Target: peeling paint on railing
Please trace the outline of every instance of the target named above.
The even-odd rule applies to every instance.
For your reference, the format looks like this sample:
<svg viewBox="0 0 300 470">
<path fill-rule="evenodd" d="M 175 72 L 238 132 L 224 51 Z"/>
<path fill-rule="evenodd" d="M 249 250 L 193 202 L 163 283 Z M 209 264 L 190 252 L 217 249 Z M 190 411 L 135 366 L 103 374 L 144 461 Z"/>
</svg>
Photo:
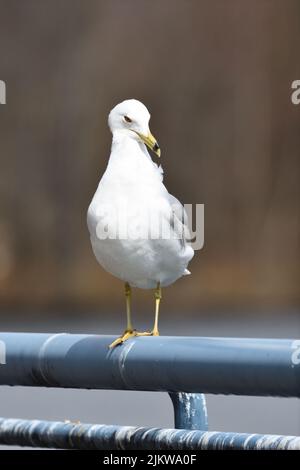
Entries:
<svg viewBox="0 0 300 470">
<path fill-rule="evenodd" d="M 0 444 L 67 449 L 130 450 L 148 449 L 155 450 L 203 450 L 207 449 L 224 450 L 233 449 L 256 450 L 300 450 L 300 437 L 290 436 L 230 433 L 218 432 L 206 432 L 194 430 L 184 430 L 105 425 L 65 423 L 61 422 L 33 421 L 0 418 Z"/>
</svg>

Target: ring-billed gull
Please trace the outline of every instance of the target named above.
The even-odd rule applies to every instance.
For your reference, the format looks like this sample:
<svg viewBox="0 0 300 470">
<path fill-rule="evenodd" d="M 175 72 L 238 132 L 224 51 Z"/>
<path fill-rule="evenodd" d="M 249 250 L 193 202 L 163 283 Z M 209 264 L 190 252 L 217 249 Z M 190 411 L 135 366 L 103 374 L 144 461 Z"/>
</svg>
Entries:
<svg viewBox="0 0 300 470">
<path fill-rule="evenodd" d="M 101 179 L 88 210 L 87 220 L 93 251 L 97 260 L 104 269 L 125 282 L 125 288 L 127 319 L 127 326 L 123 334 L 109 346 L 115 347 L 131 337 L 145 335 L 159 335 L 158 326 L 159 309 L 161 297 L 161 288 L 170 285 L 182 276 L 189 273 L 187 266 L 194 253 L 188 242 L 188 232 L 186 224 L 186 214 L 182 205 L 175 197 L 169 194 L 163 183 L 163 173 L 161 167 L 153 162 L 148 152 L 147 147 L 160 158 L 160 147 L 149 129 L 150 113 L 141 102 L 130 98 L 115 106 L 109 114 L 108 123 L 113 136 L 110 156 L 107 168 Z M 131 318 L 131 286 L 146 289 L 155 289 L 155 319 L 152 331 L 140 333 L 133 328 Z"/>
</svg>

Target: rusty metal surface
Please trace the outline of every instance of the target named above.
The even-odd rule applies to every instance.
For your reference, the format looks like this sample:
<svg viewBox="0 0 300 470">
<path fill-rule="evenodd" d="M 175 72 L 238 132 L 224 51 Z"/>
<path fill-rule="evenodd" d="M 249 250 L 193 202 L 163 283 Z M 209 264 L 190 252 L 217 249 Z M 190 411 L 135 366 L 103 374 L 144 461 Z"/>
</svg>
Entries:
<svg viewBox="0 0 300 470">
<path fill-rule="evenodd" d="M 168 393 L 172 401 L 174 409 L 174 424 L 176 429 L 185 429 L 196 430 L 208 431 L 208 418 L 205 394 L 188 393 L 180 392 L 173 393 Z"/>
<path fill-rule="evenodd" d="M 35 447 L 59 448 L 64 449 L 135 450 L 141 449 L 162 450 L 166 449 L 171 450 L 239 449 L 246 450 L 250 449 L 261 450 L 300 450 L 300 437 L 272 435 L 248 434 L 213 432 L 207 432 L 192 430 L 183 430 L 121 426 L 86 424 L 78 424 L 58 422 L 33 421 L 0 418 L 0 444 L 4 444 Z"/>
</svg>

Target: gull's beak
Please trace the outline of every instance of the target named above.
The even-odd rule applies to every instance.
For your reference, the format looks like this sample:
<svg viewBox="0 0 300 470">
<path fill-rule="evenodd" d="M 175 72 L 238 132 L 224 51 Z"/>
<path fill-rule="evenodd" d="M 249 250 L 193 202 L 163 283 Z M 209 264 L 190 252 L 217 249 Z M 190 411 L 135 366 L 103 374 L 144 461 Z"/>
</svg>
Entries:
<svg viewBox="0 0 300 470">
<path fill-rule="evenodd" d="M 138 132 L 136 132 L 147 147 L 151 150 L 159 157 L 161 156 L 161 151 L 158 143 L 154 136 L 153 136 L 150 131 L 148 135 L 144 135 Z"/>
</svg>

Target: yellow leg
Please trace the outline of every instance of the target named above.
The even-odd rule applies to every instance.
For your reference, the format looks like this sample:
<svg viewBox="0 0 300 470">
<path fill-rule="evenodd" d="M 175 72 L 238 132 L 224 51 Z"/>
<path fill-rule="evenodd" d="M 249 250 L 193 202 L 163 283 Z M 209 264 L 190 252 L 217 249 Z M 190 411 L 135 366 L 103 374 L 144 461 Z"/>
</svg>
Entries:
<svg viewBox="0 0 300 470">
<path fill-rule="evenodd" d="M 159 312 L 160 302 L 162 297 L 162 293 L 160 285 L 160 283 L 157 283 L 157 287 L 155 291 L 155 317 L 154 326 L 152 331 L 152 335 L 155 336 L 159 336 L 158 323 L 159 316 Z"/>
<path fill-rule="evenodd" d="M 127 326 L 125 331 L 133 331 L 132 323 L 131 318 L 131 288 L 129 284 L 129 283 L 126 282 L 125 284 L 125 288 L 126 306 L 127 324 Z"/>
<path fill-rule="evenodd" d="M 159 312 L 160 302 L 162 297 L 162 293 L 159 281 L 155 291 L 155 319 L 153 329 L 151 332 L 147 331 L 148 332 L 138 332 L 135 330 L 133 328 L 131 320 L 131 288 L 129 283 L 125 283 L 126 308 L 127 320 L 127 325 L 126 329 L 123 334 L 109 345 L 110 350 L 111 349 L 123 343 L 130 338 L 138 336 L 159 336 L 158 324 L 159 316 Z"/>
<path fill-rule="evenodd" d="M 109 348 L 113 348 L 118 345 L 123 343 L 123 342 L 132 337 L 136 336 L 136 332 L 133 328 L 131 320 L 131 289 L 130 285 L 126 281 L 125 286 L 126 308 L 127 322 L 127 326 L 123 334 L 109 345 Z"/>
<path fill-rule="evenodd" d="M 159 336 L 158 324 L 160 303 L 162 296 L 162 291 L 160 285 L 158 281 L 157 286 L 155 292 L 155 319 L 153 329 L 151 332 L 136 333 L 136 336 Z"/>
</svg>

